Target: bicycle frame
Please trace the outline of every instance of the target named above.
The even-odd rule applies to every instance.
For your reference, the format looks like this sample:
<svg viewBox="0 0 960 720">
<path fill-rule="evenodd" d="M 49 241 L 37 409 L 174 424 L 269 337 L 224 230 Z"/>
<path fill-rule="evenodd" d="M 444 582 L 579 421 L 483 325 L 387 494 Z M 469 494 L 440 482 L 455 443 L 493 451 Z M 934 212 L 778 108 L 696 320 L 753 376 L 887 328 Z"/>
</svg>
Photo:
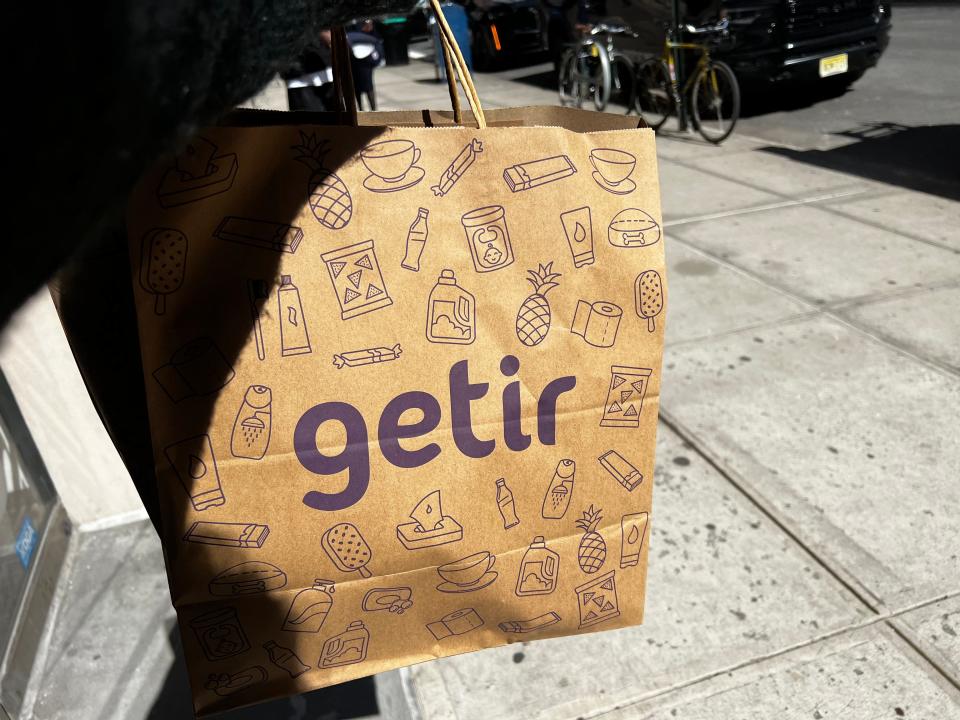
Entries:
<svg viewBox="0 0 960 720">
<path fill-rule="evenodd" d="M 674 91 L 675 100 L 678 106 L 683 104 L 683 99 L 690 91 L 695 80 L 701 69 L 705 67 L 710 61 L 710 51 L 708 46 L 702 43 L 682 42 L 676 42 L 668 35 L 665 40 L 662 59 L 667 63 L 671 85 Z M 677 72 L 677 50 L 692 50 L 700 53 L 698 61 L 693 71 L 689 71 L 681 89 Z M 716 76 L 710 76 L 714 92 L 718 91 Z"/>
</svg>

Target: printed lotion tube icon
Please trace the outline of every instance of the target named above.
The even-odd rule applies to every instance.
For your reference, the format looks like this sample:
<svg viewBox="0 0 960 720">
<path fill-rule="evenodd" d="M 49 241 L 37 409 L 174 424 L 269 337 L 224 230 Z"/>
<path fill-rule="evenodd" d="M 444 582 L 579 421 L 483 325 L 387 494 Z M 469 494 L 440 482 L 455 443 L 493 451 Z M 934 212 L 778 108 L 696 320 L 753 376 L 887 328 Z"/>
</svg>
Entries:
<svg viewBox="0 0 960 720">
<path fill-rule="evenodd" d="M 586 206 L 561 213 L 560 217 L 573 259 L 576 268 L 594 263 L 593 234 L 590 208 Z"/>
<path fill-rule="evenodd" d="M 208 435 L 199 435 L 175 443 L 165 448 L 163 452 L 187 493 L 195 510 L 202 511 L 215 506 L 220 506 L 225 503 L 212 446 Z"/>
<path fill-rule="evenodd" d="M 281 338 L 281 353 L 283 357 L 311 353 L 311 348 L 305 319 L 303 313 L 299 290 L 292 282 L 290 275 L 281 275 L 281 284 L 277 292 Z"/>
</svg>

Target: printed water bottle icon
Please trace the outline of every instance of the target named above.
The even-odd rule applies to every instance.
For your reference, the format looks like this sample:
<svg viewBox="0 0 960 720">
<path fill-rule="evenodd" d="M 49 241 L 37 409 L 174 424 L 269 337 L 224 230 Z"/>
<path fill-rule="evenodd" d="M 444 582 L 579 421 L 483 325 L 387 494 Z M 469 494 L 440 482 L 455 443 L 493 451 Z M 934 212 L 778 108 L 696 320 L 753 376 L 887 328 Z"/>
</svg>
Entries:
<svg viewBox="0 0 960 720">
<path fill-rule="evenodd" d="M 475 299 L 473 295 L 458 285 L 453 270 L 444 268 L 429 296 L 427 313 L 426 336 L 431 343 L 470 344 L 475 340 L 476 330 Z"/>
</svg>

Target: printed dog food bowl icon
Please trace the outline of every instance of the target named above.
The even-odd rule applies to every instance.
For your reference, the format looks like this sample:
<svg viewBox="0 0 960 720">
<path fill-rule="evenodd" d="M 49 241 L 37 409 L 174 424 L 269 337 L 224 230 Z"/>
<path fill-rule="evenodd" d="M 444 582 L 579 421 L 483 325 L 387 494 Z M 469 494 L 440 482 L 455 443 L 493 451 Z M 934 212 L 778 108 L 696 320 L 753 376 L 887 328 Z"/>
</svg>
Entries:
<svg viewBox="0 0 960 720">
<path fill-rule="evenodd" d="M 436 571 L 446 581 L 437 586 L 438 591 L 449 593 L 457 593 L 474 591 L 487 587 L 496 580 L 498 573 L 491 570 L 497 557 L 486 551 L 482 551 L 455 561 L 439 566 Z"/>
<path fill-rule="evenodd" d="M 411 140 L 398 139 L 378 142 L 367 146 L 360 153 L 361 160 L 371 175 L 364 180 L 363 185 L 368 190 L 381 193 L 398 191 L 414 186 L 424 178 L 425 171 L 416 164 L 420 158 L 420 151 Z"/>
<path fill-rule="evenodd" d="M 636 159 L 632 154 L 619 150 L 607 148 L 599 148 L 591 151 L 589 158 L 595 170 L 592 176 L 595 182 L 602 188 L 610 193 L 623 195 L 628 194 L 636 189 L 636 184 L 629 178 L 636 165 Z"/>
<path fill-rule="evenodd" d="M 660 225 L 647 213 L 637 208 L 628 208 L 615 215 L 608 228 L 608 240 L 614 246 L 627 248 L 642 247 L 650 246 L 659 242 L 661 235 Z"/>
</svg>

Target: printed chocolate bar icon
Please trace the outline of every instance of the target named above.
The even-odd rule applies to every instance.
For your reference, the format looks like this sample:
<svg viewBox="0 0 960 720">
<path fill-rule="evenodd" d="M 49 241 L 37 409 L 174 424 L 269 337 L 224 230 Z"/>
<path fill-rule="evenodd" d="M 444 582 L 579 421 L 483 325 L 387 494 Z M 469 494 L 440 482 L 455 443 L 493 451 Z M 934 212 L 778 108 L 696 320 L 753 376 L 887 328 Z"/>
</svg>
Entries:
<svg viewBox="0 0 960 720">
<path fill-rule="evenodd" d="M 407 550 L 420 549 L 455 542 L 461 540 L 463 536 L 462 526 L 452 517 L 443 515 L 440 492 L 439 489 L 422 498 L 413 510 L 410 516 L 414 522 L 397 525 L 397 537 Z"/>
<path fill-rule="evenodd" d="M 546 158 L 517 164 L 506 168 L 503 172 L 503 179 L 513 193 L 533 188 L 571 176 L 577 172 L 576 168 L 568 156 L 564 155 L 558 155 Z"/>
<path fill-rule="evenodd" d="M 598 458 L 601 465 L 605 469 L 625 488 L 629 491 L 634 490 L 643 480 L 642 473 L 616 451 L 610 449 Z"/>
<path fill-rule="evenodd" d="M 223 219 L 213 234 L 214 237 L 227 241 L 280 252 L 295 253 L 303 237 L 303 232 L 301 228 L 287 224 L 234 216 L 228 216 Z"/>
<path fill-rule="evenodd" d="M 499 623 L 498 627 L 504 633 L 524 634 L 537 631 L 558 623 L 561 619 L 559 615 L 553 610 L 537 617 L 525 620 L 509 620 Z"/>
<path fill-rule="evenodd" d="M 189 529 L 182 540 L 202 544 L 241 548 L 261 548 L 269 534 L 269 526 L 253 523 L 237 523 L 197 521 Z"/>
</svg>

